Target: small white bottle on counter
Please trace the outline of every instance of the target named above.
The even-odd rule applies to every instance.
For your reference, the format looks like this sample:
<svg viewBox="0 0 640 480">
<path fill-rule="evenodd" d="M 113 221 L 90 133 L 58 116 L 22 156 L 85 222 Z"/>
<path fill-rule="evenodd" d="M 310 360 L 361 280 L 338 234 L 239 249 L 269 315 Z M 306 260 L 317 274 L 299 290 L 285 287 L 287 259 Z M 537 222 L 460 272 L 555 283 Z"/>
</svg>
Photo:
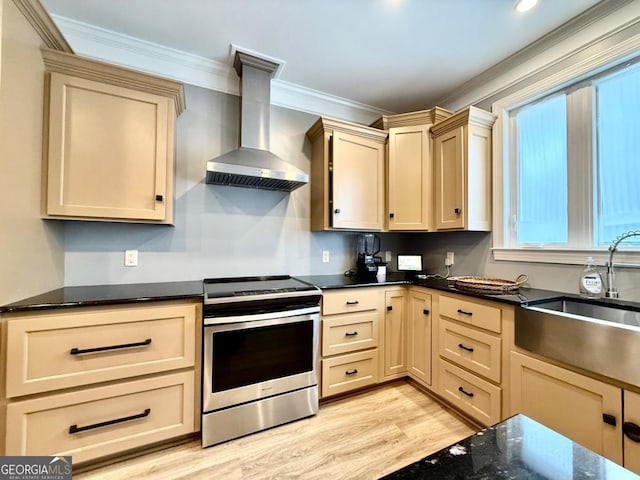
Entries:
<svg viewBox="0 0 640 480">
<path fill-rule="evenodd" d="M 593 257 L 588 256 L 585 268 L 580 276 L 579 285 L 579 292 L 581 296 L 588 298 L 601 298 L 603 293 L 603 282 L 602 277 L 595 264 Z"/>
</svg>

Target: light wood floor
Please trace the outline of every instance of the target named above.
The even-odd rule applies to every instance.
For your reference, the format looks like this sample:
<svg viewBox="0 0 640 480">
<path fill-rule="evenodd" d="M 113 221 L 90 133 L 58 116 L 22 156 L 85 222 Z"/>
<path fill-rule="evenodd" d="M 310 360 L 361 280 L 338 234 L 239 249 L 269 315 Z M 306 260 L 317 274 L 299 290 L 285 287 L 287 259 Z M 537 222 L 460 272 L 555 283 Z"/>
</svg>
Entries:
<svg viewBox="0 0 640 480">
<path fill-rule="evenodd" d="M 74 479 L 194 479 L 222 479 L 226 480 L 265 479 L 374 479 L 430 454 L 475 432 L 473 428 L 462 421 L 408 382 L 399 381 L 359 394 L 322 405 L 317 416 L 294 422 L 205 449 L 197 441 L 160 451 L 74 476 Z"/>
</svg>

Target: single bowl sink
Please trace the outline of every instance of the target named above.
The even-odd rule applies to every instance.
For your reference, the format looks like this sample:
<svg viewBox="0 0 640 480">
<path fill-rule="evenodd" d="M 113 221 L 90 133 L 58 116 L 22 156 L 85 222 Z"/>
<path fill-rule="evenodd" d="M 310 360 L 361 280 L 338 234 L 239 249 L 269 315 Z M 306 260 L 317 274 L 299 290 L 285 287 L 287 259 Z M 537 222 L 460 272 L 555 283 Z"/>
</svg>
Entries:
<svg viewBox="0 0 640 480">
<path fill-rule="evenodd" d="M 535 353 L 592 372 L 635 385 L 640 385 L 640 308 L 606 301 L 567 297 L 555 299 L 516 309 L 515 321 L 515 345 Z"/>
</svg>

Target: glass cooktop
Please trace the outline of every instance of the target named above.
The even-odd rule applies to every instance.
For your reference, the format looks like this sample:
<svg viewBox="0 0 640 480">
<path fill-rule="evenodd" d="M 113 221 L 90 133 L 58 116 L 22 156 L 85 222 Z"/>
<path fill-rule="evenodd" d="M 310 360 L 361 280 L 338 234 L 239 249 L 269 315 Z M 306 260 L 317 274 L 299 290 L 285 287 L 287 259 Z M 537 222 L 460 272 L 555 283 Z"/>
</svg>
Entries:
<svg viewBox="0 0 640 480">
<path fill-rule="evenodd" d="M 312 291 L 317 290 L 315 286 L 289 276 L 266 276 L 262 277 L 240 277 L 226 278 L 204 279 L 204 292 L 206 298 L 239 297 L 245 297 L 255 295 L 264 295 L 291 292 Z"/>
</svg>

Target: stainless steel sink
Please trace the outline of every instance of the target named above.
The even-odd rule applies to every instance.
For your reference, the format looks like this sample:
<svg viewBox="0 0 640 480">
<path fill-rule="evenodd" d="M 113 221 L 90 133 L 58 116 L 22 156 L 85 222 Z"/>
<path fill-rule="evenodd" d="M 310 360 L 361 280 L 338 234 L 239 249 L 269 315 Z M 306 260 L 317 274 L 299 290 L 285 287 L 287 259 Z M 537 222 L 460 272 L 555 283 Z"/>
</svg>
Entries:
<svg viewBox="0 0 640 480">
<path fill-rule="evenodd" d="M 627 306 L 605 301 L 566 297 L 516 309 L 515 321 L 515 342 L 517 346 L 549 358 L 628 383 L 640 386 L 640 312 L 637 307 Z"/>
</svg>

